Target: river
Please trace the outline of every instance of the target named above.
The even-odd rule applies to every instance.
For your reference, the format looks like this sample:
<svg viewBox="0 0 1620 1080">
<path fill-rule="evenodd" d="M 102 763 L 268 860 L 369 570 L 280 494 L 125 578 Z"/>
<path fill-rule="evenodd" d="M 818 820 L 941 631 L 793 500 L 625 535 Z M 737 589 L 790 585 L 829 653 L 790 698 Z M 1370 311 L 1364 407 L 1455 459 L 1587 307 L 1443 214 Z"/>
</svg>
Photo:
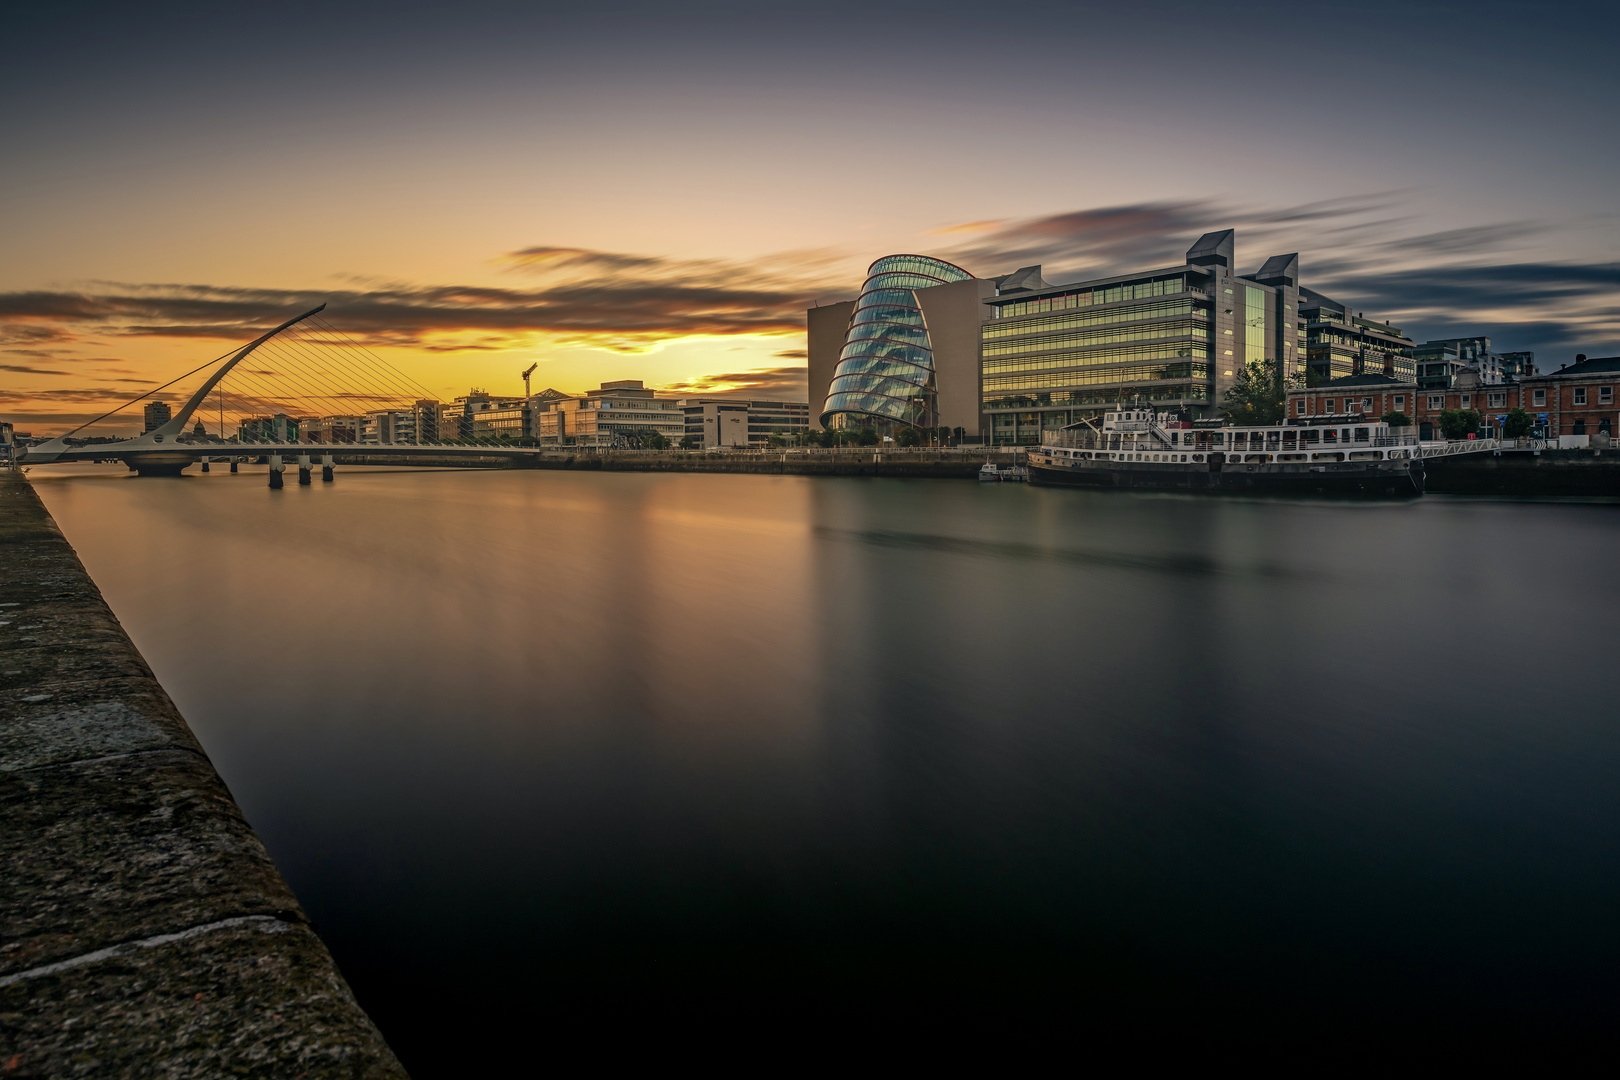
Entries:
<svg viewBox="0 0 1620 1080">
<path fill-rule="evenodd" d="M 373 1016 L 418 1078 L 462 1074 L 483 1055 L 527 1051 L 593 1017 L 878 1015 L 944 1008 L 1094 1008 L 1130 1015 L 1183 1006 L 1254 1015 L 1596 1016 L 1620 998 L 1620 742 L 1614 664 L 1620 505 L 1435 498 L 1389 505 L 1097 493 L 946 481 L 508 471 L 340 470 L 336 484 L 268 491 L 262 469 L 144 481 L 117 469 L 46 467 L 31 472 L 47 505 L 204 745 Z"/>
</svg>

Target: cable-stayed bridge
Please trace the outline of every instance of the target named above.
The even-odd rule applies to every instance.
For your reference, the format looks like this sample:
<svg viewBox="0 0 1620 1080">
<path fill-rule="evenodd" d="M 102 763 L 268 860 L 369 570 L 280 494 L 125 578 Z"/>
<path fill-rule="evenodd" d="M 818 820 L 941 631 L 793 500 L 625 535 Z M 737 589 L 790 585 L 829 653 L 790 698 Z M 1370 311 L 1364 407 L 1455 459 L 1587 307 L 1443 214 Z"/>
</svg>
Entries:
<svg viewBox="0 0 1620 1080">
<path fill-rule="evenodd" d="M 120 459 L 142 475 L 177 475 L 191 464 L 269 457 L 272 486 L 279 486 L 283 457 L 297 455 L 301 481 L 307 483 L 314 455 L 322 456 L 323 478 L 330 480 L 334 454 L 408 460 L 428 453 L 442 460 L 534 455 L 541 450 L 493 437 L 475 438 L 468 430 L 438 431 L 437 395 L 321 317 L 325 304 L 290 319 L 251 341 L 67 433 L 25 448 L 17 459 L 22 464 Z M 167 420 L 136 437 L 117 441 L 91 441 L 75 438 L 77 433 L 199 375 L 203 380 Z M 432 405 L 434 422 L 414 424 L 404 440 L 360 442 L 358 425 L 318 430 L 318 418 L 337 416 L 357 422 L 365 414 L 419 412 Z"/>
</svg>

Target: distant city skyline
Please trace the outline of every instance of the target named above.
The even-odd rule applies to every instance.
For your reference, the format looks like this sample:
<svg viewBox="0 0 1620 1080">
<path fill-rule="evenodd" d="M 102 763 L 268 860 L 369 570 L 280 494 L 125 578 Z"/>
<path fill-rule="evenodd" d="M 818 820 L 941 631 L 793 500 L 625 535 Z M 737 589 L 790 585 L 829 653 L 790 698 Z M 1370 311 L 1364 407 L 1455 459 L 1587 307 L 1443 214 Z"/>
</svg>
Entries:
<svg viewBox="0 0 1620 1080">
<path fill-rule="evenodd" d="M 1543 366 L 1620 351 L 1614 140 L 1602 136 L 1617 79 L 1603 54 L 1616 18 L 1601 6 L 1252 5 L 1241 16 L 1195 4 L 1159 4 L 1147 15 L 1042 3 L 995 10 L 948 4 L 819 8 L 597 6 L 590 11 L 471 4 L 449 12 L 427 6 L 280 8 L 273 26 L 209 7 L 28 13 L 17 22 L 0 126 L 11 151 L 0 164 L 0 212 L 10 257 L 0 267 L 0 415 L 45 432 L 75 425 L 218 354 L 291 310 L 329 300 L 330 319 L 448 400 L 474 386 L 517 394 L 522 368 L 539 361 L 532 384 L 576 393 L 624 377 L 676 394 L 804 395 L 805 306 L 854 297 L 872 259 L 899 251 L 939 256 L 984 277 L 1040 262 L 1052 283 L 1177 261 L 1189 238 L 1211 228 L 1238 228 L 1246 257 L 1296 249 L 1310 285 L 1399 325 L 1415 340 L 1489 334 L 1498 350 L 1535 350 Z"/>
</svg>

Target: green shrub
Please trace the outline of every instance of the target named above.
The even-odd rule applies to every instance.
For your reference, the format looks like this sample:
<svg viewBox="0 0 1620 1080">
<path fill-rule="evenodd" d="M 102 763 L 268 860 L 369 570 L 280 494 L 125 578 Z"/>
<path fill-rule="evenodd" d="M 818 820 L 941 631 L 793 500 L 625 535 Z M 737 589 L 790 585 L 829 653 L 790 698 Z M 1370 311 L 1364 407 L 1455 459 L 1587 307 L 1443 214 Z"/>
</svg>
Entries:
<svg viewBox="0 0 1620 1080">
<path fill-rule="evenodd" d="M 1479 432 L 1481 416 L 1478 412 L 1471 410 L 1445 410 L 1439 417 L 1441 432 L 1447 440 L 1455 441 L 1466 439 L 1467 435 Z"/>
</svg>

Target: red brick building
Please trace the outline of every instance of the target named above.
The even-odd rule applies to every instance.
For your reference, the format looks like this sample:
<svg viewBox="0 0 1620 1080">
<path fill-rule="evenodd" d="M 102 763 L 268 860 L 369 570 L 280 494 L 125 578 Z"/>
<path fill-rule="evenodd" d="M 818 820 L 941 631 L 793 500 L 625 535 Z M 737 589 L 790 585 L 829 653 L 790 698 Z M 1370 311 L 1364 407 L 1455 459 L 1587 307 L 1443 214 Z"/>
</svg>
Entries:
<svg viewBox="0 0 1620 1080">
<path fill-rule="evenodd" d="M 1378 418 L 1390 412 L 1401 412 L 1410 417 L 1416 407 L 1415 396 L 1419 392 L 1414 383 L 1403 382 L 1381 374 L 1364 374 L 1344 377 L 1327 381 L 1316 387 L 1292 390 L 1287 395 L 1287 417 L 1290 422 L 1329 416 L 1349 416 Z"/>
<path fill-rule="evenodd" d="M 1481 436 L 1496 437 L 1502 419 L 1514 408 L 1523 408 L 1546 436 L 1590 436 L 1605 442 L 1620 429 L 1620 402 L 1615 394 L 1620 387 L 1620 357 L 1593 358 L 1577 355 L 1575 363 L 1513 383 L 1481 386 L 1474 375 L 1463 375 L 1451 389 L 1424 389 L 1377 375 L 1353 376 L 1329 381 L 1317 387 L 1289 391 L 1287 406 L 1290 422 L 1310 417 L 1363 414 L 1376 418 L 1391 412 L 1405 412 L 1413 421 L 1417 433 L 1424 441 L 1440 438 L 1439 414 L 1448 410 L 1470 410 L 1481 414 Z"/>
</svg>

